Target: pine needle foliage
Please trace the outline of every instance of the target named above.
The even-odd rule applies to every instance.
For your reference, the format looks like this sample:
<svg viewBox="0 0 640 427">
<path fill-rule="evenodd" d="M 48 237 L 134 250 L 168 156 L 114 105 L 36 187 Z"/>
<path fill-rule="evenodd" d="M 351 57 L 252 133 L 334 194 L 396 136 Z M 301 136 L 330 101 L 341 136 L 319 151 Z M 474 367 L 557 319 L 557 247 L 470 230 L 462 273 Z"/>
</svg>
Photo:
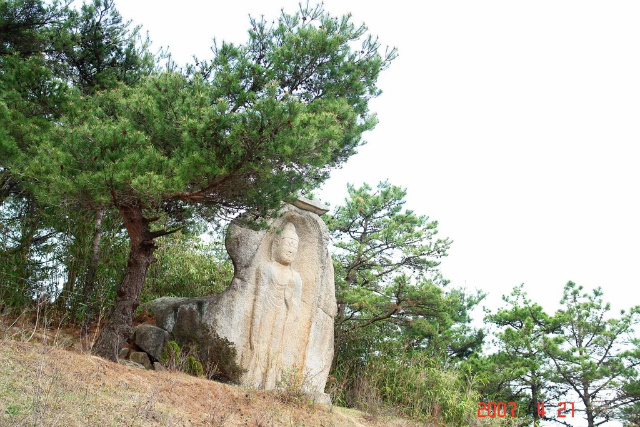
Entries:
<svg viewBox="0 0 640 427">
<path fill-rule="evenodd" d="M 377 77 L 396 55 L 393 49 L 383 53 L 377 39 L 368 35 L 366 26 L 353 24 L 351 16 L 332 17 L 321 6 L 305 7 L 293 14 L 283 13 L 273 24 L 251 18 L 248 42 L 238 45 L 226 43 L 214 46 L 212 60 L 203 60 L 181 72 L 172 69 L 130 80 L 126 71 L 127 43 L 119 57 L 125 74 L 82 74 L 70 69 L 68 80 L 74 82 L 93 81 L 66 92 L 65 110 L 42 132 L 33 132 L 29 144 L 20 144 L 16 137 L 3 142 L 2 152 L 10 153 L 10 169 L 21 176 L 25 186 L 40 202 L 73 210 L 116 211 L 121 215 L 131 243 L 131 251 L 111 316 L 93 351 L 114 360 L 117 349 L 131 329 L 131 321 L 139 301 L 147 271 L 153 261 L 157 238 L 176 232 L 194 217 L 230 216 L 249 211 L 258 219 L 276 212 L 283 201 L 293 199 L 299 191 L 314 188 L 327 178 L 330 170 L 343 164 L 360 146 L 362 133 L 373 128 L 376 119 L 368 110 L 368 101 L 380 93 L 376 85 Z M 92 16 L 98 10 L 100 19 L 88 22 L 90 33 L 104 23 L 120 38 L 121 18 L 108 10 L 109 1 L 95 0 L 74 16 Z M 83 41 L 84 27 L 78 27 L 68 39 Z M 84 56 L 83 49 L 64 50 L 65 57 Z M 99 43 L 89 46 L 99 52 L 107 47 Z"/>
</svg>

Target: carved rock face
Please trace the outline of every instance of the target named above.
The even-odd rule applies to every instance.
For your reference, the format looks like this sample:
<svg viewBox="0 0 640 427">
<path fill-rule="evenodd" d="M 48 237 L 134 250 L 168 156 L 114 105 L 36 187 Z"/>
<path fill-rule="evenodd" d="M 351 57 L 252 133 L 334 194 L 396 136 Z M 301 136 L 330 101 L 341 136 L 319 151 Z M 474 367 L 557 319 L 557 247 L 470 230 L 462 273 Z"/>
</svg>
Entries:
<svg viewBox="0 0 640 427">
<path fill-rule="evenodd" d="M 277 262 L 284 265 L 290 265 L 294 260 L 298 250 L 298 240 L 291 238 L 287 237 L 283 237 L 275 241 L 278 242 L 274 251 L 274 257 Z"/>
<path fill-rule="evenodd" d="M 236 296 L 242 294 L 243 315 L 235 318 L 244 326 L 244 330 L 229 331 L 228 338 L 236 344 L 241 365 L 247 370 L 244 379 L 247 384 L 255 387 L 271 389 L 276 387 L 284 374 L 301 373 L 308 378 L 309 391 L 323 392 L 333 356 L 333 322 L 336 310 L 335 292 L 332 262 L 327 249 L 329 236 L 327 227 L 317 214 L 287 204 L 282 216 L 271 222 L 272 229 L 264 234 L 234 225 L 230 227 L 227 239 L 227 248 L 236 268 L 233 283 L 220 300 L 238 301 Z M 217 315 L 218 326 L 223 321 Z"/>
<path fill-rule="evenodd" d="M 202 336 L 211 330 L 233 343 L 237 351 L 237 363 L 246 370 L 242 380 L 244 385 L 273 390 L 283 378 L 297 372 L 307 379 L 305 386 L 308 392 L 323 393 L 333 356 L 333 333 L 336 306 L 333 265 L 327 249 L 329 236 L 327 227 L 317 214 L 287 204 L 281 216 L 271 221 L 271 229 L 257 231 L 232 223 L 228 231 L 226 245 L 234 265 L 234 278 L 230 286 L 221 294 L 213 298 L 194 300 L 181 300 L 172 305 L 162 298 L 162 313 L 157 313 L 158 325 L 175 334 L 183 329 L 180 324 L 188 322 L 191 336 Z M 190 313 L 196 313 L 195 326 L 193 316 L 182 318 L 187 306 L 195 308 Z"/>
</svg>

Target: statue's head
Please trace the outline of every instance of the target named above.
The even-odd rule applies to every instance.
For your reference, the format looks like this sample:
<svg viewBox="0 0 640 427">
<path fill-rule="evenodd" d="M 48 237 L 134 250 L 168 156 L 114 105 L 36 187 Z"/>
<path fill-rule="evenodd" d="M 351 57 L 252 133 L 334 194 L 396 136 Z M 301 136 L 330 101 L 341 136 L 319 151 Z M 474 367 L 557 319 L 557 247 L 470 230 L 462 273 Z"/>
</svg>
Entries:
<svg viewBox="0 0 640 427">
<path fill-rule="evenodd" d="M 292 263 L 297 253 L 299 237 L 296 232 L 295 226 L 290 222 L 285 225 L 280 233 L 275 238 L 273 250 L 274 258 L 279 264 L 288 265 Z"/>
</svg>

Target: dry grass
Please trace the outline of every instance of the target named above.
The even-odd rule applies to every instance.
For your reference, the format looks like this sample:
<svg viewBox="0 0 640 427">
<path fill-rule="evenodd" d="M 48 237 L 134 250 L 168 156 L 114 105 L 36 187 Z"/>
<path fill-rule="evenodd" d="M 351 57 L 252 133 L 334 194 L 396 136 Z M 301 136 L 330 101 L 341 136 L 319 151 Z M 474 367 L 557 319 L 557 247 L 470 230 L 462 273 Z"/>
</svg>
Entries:
<svg viewBox="0 0 640 427">
<path fill-rule="evenodd" d="M 34 333 L 23 325 L 10 327 L 0 321 L 0 426 L 85 427 L 91 426 L 110 427 L 202 426 L 219 427 L 241 426 L 246 427 L 415 427 L 416 425 L 404 420 L 378 418 L 373 421 L 361 412 L 339 408 L 328 409 L 320 406 L 293 404 L 286 404 L 277 392 L 251 391 L 176 372 L 146 371 L 110 362 L 83 352 L 71 333 L 60 330 L 39 330 L 36 325 Z"/>
</svg>

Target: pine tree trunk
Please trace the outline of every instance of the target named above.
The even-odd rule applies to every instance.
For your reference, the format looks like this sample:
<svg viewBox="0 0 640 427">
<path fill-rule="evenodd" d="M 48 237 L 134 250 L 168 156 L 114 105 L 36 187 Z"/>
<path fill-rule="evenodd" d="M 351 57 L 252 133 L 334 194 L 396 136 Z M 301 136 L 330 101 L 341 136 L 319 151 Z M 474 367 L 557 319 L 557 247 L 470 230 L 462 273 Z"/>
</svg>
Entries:
<svg viewBox="0 0 640 427">
<path fill-rule="evenodd" d="M 19 219 L 22 225 L 18 248 L 18 262 L 16 266 L 18 290 L 19 288 L 22 294 L 26 295 L 36 290 L 30 288 L 29 280 L 32 274 L 32 268 L 30 265 L 30 255 L 33 245 L 34 239 L 38 230 L 38 208 L 35 201 L 32 197 L 27 197 L 26 204 L 23 213 Z"/>
<path fill-rule="evenodd" d="M 586 416 L 587 414 L 588 427 L 595 427 L 595 418 L 594 409 L 592 406 L 591 394 L 590 396 L 587 380 L 583 380 L 583 394 L 582 399 L 585 406 Z"/>
<path fill-rule="evenodd" d="M 69 306 L 69 301 L 74 299 L 72 296 L 75 290 L 76 274 L 76 267 L 75 262 L 70 262 L 68 266 L 68 270 L 67 279 L 66 283 L 64 283 L 63 288 L 57 300 L 58 306 L 64 310 L 66 310 Z M 75 319 L 74 313 L 75 309 L 75 304 L 71 309 L 72 313 L 71 315 L 71 319 Z"/>
<path fill-rule="evenodd" d="M 534 375 L 532 375 L 531 390 L 533 412 L 532 414 L 534 422 L 533 425 L 538 427 L 539 423 L 540 415 L 538 411 L 538 390 L 537 377 Z"/>
<path fill-rule="evenodd" d="M 85 307 L 85 311 L 81 330 L 82 336 L 87 336 L 90 328 L 89 328 L 93 313 L 91 309 L 92 308 L 91 299 L 95 286 L 95 275 L 97 270 L 99 259 L 99 255 L 102 233 L 102 220 L 104 216 L 104 208 L 98 208 L 96 212 L 96 218 L 94 236 L 91 256 L 87 270 L 83 288 L 83 303 Z"/>
<path fill-rule="evenodd" d="M 135 313 L 140 301 L 140 297 L 148 268 L 154 260 L 153 253 L 156 248 L 154 240 L 158 233 L 152 233 L 149 226 L 150 220 L 143 216 L 142 207 L 138 204 L 119 206 L 131 243 L 130 253 L 124 278 L 117 291 L 115 305 L 111 314 L 101 331 L 92 350 L 94 354 L 112 361 L 117 361 L 117 356 L 125 341 L 131 335 Z"/>
</svg>

